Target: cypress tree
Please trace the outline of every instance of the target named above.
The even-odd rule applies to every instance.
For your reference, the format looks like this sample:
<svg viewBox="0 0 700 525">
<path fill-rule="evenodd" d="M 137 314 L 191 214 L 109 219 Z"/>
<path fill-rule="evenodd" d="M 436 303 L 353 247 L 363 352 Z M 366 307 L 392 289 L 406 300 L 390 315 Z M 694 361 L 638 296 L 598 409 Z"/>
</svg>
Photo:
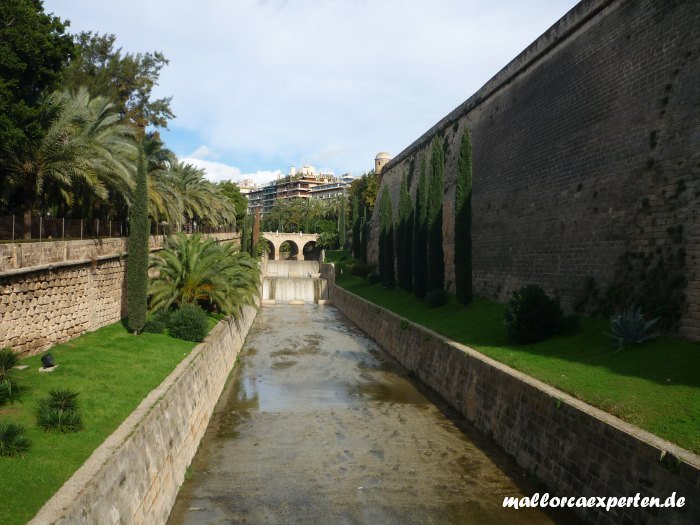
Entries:
<svg viewBox="0 0 700 525">
<path fill-rule="evenodd" d="M 428 197 L 426 224 L 427 222 L 427 244 L 428 248 L 427 259 L 428 290 L 437 290 L 444 289 L 444 279 L 445 273 L 442 228 L 445 178 L 444 173 L 444 152 L 442 144 L 436 135 L 432 142 L 431 163 L 431 173 L 428 188 Z"/>
<path fill-rule="evenodd" d="M 250 255 L 255 258 L 257 257 L 257 252 L 258 244 L 260 236 L 260 208 L 256 208 L 254 217 L 253 222 L 252 232 L 251 234 Z"/>
<path fill-rule="evenodd" d="M 382 284 L 387 287 L 392 288 L 395 286 L 394 240 L 393 238 L 394 228 L 391 198 L 388 189 L 385 187 L 382 192 L 380 203 L 380 231 L 379 254 L 379 261 L 380 275 L 382 278 Z"/>
<path fill-rule="evenodd" d="M 425 297 L 427 290 L 427 263 L 426 259 L 427 255 L 426 232 L 426 196 L 427 188 L 425 158 L 423 158 L 420 165 L 418 186 L 416 194 L 412 249 L 413 275 L 413 291 L 415 296 L 421 300 Z"/>
<path fill-rule="evenodd" d="M 458 300 L 465 305 L 470 303 L 473 298 L 472 265 L 472 183 L 471 138 L 467 128 L 462 138 L 458 162 L 458 171 L 456 185 L 455 208 L 455 222 L 454 226 L 455 236 L 455 250 L 454 255 L 456 295 Z"/>
<path fill-rule="evenodd" d="M 246 214 L 243 220 L 242 230 L 241 237 L 241 244 L 240 251 L 245 253 L 249 253 L 248 232 L 249 218 L 249 214 Z"/>
<path fill-rule="evenodd" d="M 413 233 L 413 209 L 405 173 L 401 184 L 399 200 L 399 217 L 398 221 L 396 245 L 397 249 L 397 269 L 399 286 L 409 291 L 412 289 L 412 261 L 411 244 Z"/>
<path fill-rule="evenodd" d="M 340 199 L 338 212 L 338 227 L 339 249 L 344 249 L 346 241 L 346 212 L 345 199 L 342 195 L 339 199 Z"/>
<path fill-rule="evenodd" d="M 363 211 L 364 215 L 362 220 L 361 233 L 360 255 L 360 259 L 363 263 L 367 263 L 368 242 L 369 238 L 370 228 L 370 221 L 367 215 L 368 210 L 366 206 Z"/>
<path fill-rule="evenodd" d="M 359 213 L 359 208 L 357 196 L 353 196 L 352 201 L 352 251 L 353 257 L 356 261 L 360 259 L 360 241 L 361 221 Z"/>
<path fill-rule="evenodd" d="M 148 285 L 148 248 L 150 226 L 148 214 L 148 196 L 146 163 L 143 148 L 139 147 L 137 163 L 136 184 L 133 201 L 129 209 L 129 233 L 127 271 L 127 300 L 128 318 L 127 322 L 129 329 L 136 334 L 142 331 L 146 321 Z"/>
</svg>

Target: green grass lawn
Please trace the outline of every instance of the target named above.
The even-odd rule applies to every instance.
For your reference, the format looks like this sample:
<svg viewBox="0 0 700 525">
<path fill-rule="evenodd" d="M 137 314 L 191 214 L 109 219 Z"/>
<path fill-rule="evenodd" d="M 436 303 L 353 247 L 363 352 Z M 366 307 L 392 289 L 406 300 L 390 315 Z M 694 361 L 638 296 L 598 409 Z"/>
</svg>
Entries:
<svg viewBox="0 0 700 525">
<path fill-rule="evenodd" d="M 137 336 L 130 335 L 121 323 L 115 323 L 50 349 L 59 367 L 52 373 L 39 373 L 40 356 L 29 357 L 21 362 L 30 367 L 17 373 L 23 389 L 20 400 L 0 406 L 0 420 L 9 420 L 24 425 L 33 446 L 21 457 L 11 458 L 0 457 L 0 525 L 23 524 L 33 517 L 39 509 L 141 402 L 149 392 L 158 386 L 184 357 L 195 347 L 195 343 L 179 340 L 164 334 L 144 334 Z M 35 408 L 39 399 L 47 397 L 49 391 L 58 388 L 66 388 L 80 392 L 78 399 L 85 429 L 79 432 L 68 434 L 44 432 L 36 426 Z M 222 316 L 210 316 L 209 323 L 212 328 Z"/>
<path fill-rule="evenodd" d="M 371 286 L 346 271 L 337 278 L 337 284 L 351 292 L 454 340 L 469 346 L 505 364 L 556 387 L 590 404 L 696 453 L 700 453 L 700 344 L 666 337 L 639 345 L 628 346 L 618 353 L 612 339 L 606 335 L 610 331 L 607 320 L 582 318 L 579 332 L 571 336 L 558 336 L 539 343 L 521 346 L 508 344 L 503 323 L 504 305 L 478 298 L 469 307 L 462 307 L 452 295 L 448 304 L 433 310 L 409 293 L 399 289 L 390 290 L 377 284 Z"/>
</svg>

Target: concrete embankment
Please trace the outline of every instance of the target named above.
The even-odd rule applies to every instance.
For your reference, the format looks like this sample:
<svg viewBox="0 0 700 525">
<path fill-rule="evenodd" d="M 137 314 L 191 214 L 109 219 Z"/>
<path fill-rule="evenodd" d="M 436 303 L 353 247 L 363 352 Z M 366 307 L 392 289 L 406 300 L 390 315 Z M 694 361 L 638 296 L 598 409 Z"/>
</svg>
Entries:
<svg viewBox="0 0 700 525">
<path fill-rule="evenodd" d="M 467 419 L 476 429 L 496 442 L 521 466 L 544 482 L 553 496 L 587 498 L 598 496 L 633 497 L 638 493 L 643 497 L 660 497 L 662 502 L 673 493 L 686 499 L 683 507 L 671 509 L 645 508 L 580 508 L 574 509 L 584 520 L 595 523 L 700 524 L 700 457 L 491 359 L 476 351 L 408 321 L 335 285 L 331 285 L 331 302 L 399 362 Z M 329 265 L 323 265 L 322 271 L 330 275 Z"/>
<path fill-rule="evenodd" d="M 188 466 L 197 450 L 212 413 L 257 312 L 255 307 L 245 306 L 238 319 L 228 318 L 219 322 L 207 338 L 186 357 L 159 387 L 152 391 L 138 407 L 44 506 L 30 523 L 34 525 L 84 523 L 90 524 L 119 523 L 155 525 L 167 520 Z"/>
</svg>

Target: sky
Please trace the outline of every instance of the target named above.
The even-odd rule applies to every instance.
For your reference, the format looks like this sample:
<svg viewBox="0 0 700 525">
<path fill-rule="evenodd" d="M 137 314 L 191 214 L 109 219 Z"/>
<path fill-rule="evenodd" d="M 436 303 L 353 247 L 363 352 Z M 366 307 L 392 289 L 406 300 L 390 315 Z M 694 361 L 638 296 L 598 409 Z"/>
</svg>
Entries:
<svg viewBox="0 0 700 525">
<path fill-rule="evenodd" d="M 103 3 L 94 0 L 44 0 L 45 10 L 71 22 L 70 32 L 86 30 L 117 34 L 117 45 L 130 52 L 162 51 L 171 63 L 163 69 L 154 97 L 171 96 L 175 117 L 162 134 L 167 146 L 185 161 L 206 169 L 210 180 L 240 180 L 248 177 L 261 184 L 306 163 L 321 169 L 358 175 L 373 168 L 375 154 L 384 150 L 395 156 L 471 95 L 577 3 L 572 0 L 202 0 L 123 0 Z"/>
</svg>

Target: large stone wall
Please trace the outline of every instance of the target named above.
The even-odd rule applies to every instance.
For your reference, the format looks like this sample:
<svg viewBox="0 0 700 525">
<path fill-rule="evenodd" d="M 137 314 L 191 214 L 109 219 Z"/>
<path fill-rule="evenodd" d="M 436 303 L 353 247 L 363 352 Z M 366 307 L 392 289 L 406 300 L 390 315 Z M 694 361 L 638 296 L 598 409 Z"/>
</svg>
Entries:
<svg viewBox="0 0 700 525">
<path fill-rule="evenodd" d="M 256 314 L 257 308 L 246 306 L 239 320 L 228 318 L 217 325 L 203 343 L 197 346 L 159 387 L 151 392 L 139 406 L 44 506 L 30 523 L 34 525 L 61 524 L 164 524 L 167 520 L 180 487 L 184 480 L 185 472 L 195 454 L 215 406 Z"/>
<path fill-rule="evenodd" d="M 382 186 L 389 189 L 397 217 L 399 185 L 403 174 L 412 175 L 412 192 L 415 196 L 421 158 L 429 162 L 431 140 L 436 136 L 446 147 L 446 191 L 443 229 L 447 287 L 454 290 L 454 201 L 457 160 L 461 138 L 467 127 L 471 131 L 473 151 L 473 272 L 476 293 L 503 301 L 517 287 L 534 283 L 559 296 L 568 309 L 581 291 L 587 275 L 593 277 L 602 289 L 616 278 L 637 279 L 650 271 L 676 285 L 683 294 L 680 333 L 700 340 L 700 149 L 700 110 L 697 87 L 700 83 L 700 2 L 689 0 L 584 0 L 511 62 L 476 93 L 391 161 L 382 171 Z M 377 259 L 378 215 L 373 217 L 370 259 Z"/>
<path fill-rule="evenodd" d="M 0 272 L 0 348 L 8 346 L 24 355 L 33 355 L 84 333 L 120 320 L 126 315 L 125 273 L 127 259 L 125 255 L 126 245 L 124 239 L 110 239 L 105 241 L 73 241 L 0 245 L 19 257 L 12 259 L 12 269 Z M 236 241 L 239 234 L 212 234 L 221 242 Z M 160 249 L 163 237 L 151 237 L 150 244 L 152 251 Z"/>
<path fill-rule="evenodd" d="M 331 289 L 331 299 L 336 307 L 425 384 L 429 386 L 481 432 L 495 441 L 521 466 L 545 483 L 551 496 L 582 497 L 606 496 L 627 497 L 636 495 L 666 498 L 673 492 L 685 498 L 685 506 L 678 509 L 615 508 L 607 512 L 604 508 L 574 509 L 586 522 L 601 524 L 633 523 L 643 525 L 700 523 L 700 457 L 586 404 L 556 389 L 516 371 L 465 346 L 451 341 L 333 285 Z"/>
</svg>

